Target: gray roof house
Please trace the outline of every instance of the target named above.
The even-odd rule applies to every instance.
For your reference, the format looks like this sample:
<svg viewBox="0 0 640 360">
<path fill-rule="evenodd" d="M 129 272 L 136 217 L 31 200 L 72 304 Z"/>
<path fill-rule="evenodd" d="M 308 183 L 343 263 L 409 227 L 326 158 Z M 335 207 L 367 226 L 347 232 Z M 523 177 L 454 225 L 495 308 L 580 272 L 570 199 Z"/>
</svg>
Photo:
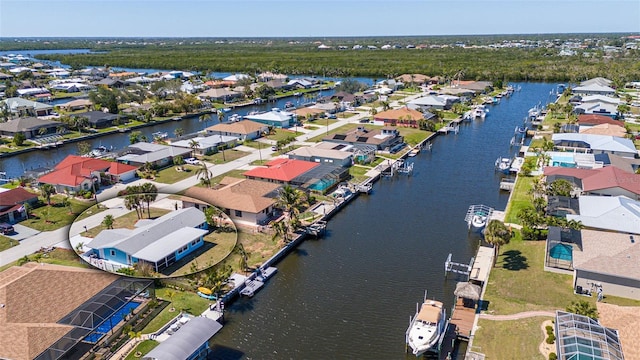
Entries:
<svg viewBox="0 0 640 360">
<path fill-rule="evenodd" d="M 638 153 L 632 140 L 613 136 L 578 133 L 557 133 L 552 135 L 552 140 L 556 148 L 571 151 L 575 151 L 573 150 L 588 152 L 595 154 L 604 153 L 616 154 L 622 156 L 635 157 Z"/>
<path fill-rule="evenodd" d="M 460 98 L 456 96 L 446 95 L 429 95 L 412 100 L 408 102 L 409 107 L 414 108 L 420 108 L 424 110 L 431 108 L 438 109 L 449 109 L 454 102 L 459 102 Z"/>
<path fill-rule="evenodd" d="M 179 156 L 188 156 L 193 150 L 172 146 L 141 142 L 138 143 L 130 145 L 125 149 L 125 154 L 117 158 L 118 161 L 127 164 L 141 166 L 148 162 L 157 167 L 163 167 L 171 164 L 174 157 Z"/>
<path fill-rule="evenodd" d="M 579 115 L 581 114 L 594 115 L 601 115 L 610 117 L 615 120 L 618 116 L 617 105 L 612 103 L 604 102 L 584 102 L 579 105 L 575 106 L 573 112 Z"/>
<path fill-rule="evenodd" d="M 239 140 L 237 136 L 219 135 L 210 135 L 205 137 L 199 136 L 189 139 L 172 142 L 171 146 L 192 150 L 190 143 L 195 140 L 199 146 L 195 152 L 199 155 L 204 155 L 212 153 L 217 153 L 220 147 L 229 148 L 233 148 Z"/>
<path fill-rule="evenodd" d="M 51 111 L 53 110 L 53 106 L 46 104 L 17 97 L 13 97 L 2 100 L 8 107 L 12 115 L 17 116 L 43 116 L 50 115 Z"/>
<path fill-rule="evenodd" d="M 579 214 L 566 214 L 567 220 L 573 220 L 580 221 L 585 227 L 634 234 L 640 234 L 640 202 L 636 201 L 624 196 L 593 196 L 583 195 L 578 198 L 579 206 Z"/>
<path fill-rule="evenodd" d="M 573 93 L 577 94 L 590 95 L 594 95 L 598 94 L 603 95 L 611 95 L 615 93 L 615 89 L 614 89 L 609 86 L 604 85 L 600 85 L 596 83 L 577 87 L 573 89 Z"/>
<path fill-rule="evenodd" d="M 62 123 L 60 122 L 30 117 L 24 118 L 16 118 L 0 124 L 0 135 L 13 136 L 18 133 L 23 133 L 27 139 L 30 139 L 40 135 L 55 133 L 58 127 L 67 127 Z M 39 133 L 43 127 L 45 130 L 44 134 Z"/>
<path fill-rule="evenodd" d="M 287 153 L 290 159 L 294 159 L 307 161 L 327 164 L 336 166 L 347 167 L 351 166 L 353 162 L 353 153 L 345 151 L 306 146 L 295 149 Z"/>
<path fill-rule="evenodd" d="M 172 335 L 166 340 L 162 342 L 155 348 L 142 358 L 144 360 L 174 360 L 197 359 L 206 359 L 209 352 L 209 347 L 208 342 L 223 326 L 216 321 L 205 317 L 192 317 L 187 323 L 183 325 Z"/>
<path fill-rule="evenodd" d="M 595 84 L 602 86 L 611 86 L 613 82 L 614 81 L 601 77 L 598 77 L 590 79 L 584 81 L 580 83 L 580 86 L 587 86 Z"/>
<path fill-rule="evenodd" d="M 80 117 L 82 116 L 88 118 L 89 126 L 93 128 L 103 128 L 108 127 L 113 125 L 115 121 L 119 118 L 119 115 L 110 113 L 106 113 L 101 111 L 90 111 L 86 112 L 73 114 L 74 117 Z"/>
</svg>

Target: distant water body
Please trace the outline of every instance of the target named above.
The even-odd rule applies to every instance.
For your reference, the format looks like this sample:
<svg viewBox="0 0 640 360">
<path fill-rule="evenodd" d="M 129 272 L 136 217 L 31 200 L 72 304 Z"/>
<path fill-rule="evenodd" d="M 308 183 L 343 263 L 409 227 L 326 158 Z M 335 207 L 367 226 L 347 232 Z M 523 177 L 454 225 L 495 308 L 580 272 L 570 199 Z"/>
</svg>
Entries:
<svg viewBox="0 0 640 360">
<path fill-rule="evenodd" d="M 520 125 L 528 110 L 540 102 L 550 101 L 549 94 L 554 84 L 520 83 L 522 90 L 491 107 L 486 119 L 462 123 L 460 133 L 440 136 L 434 140 L 432 152 L 423 152 L 410 160 L 415 164 L 413 176 L 401 175 L 377 182 L 371 195 L 362 195 L 335 216 L 329 223 L 327 236 L 323 239 L 306 241 L 276 266 L 280 270 L 255 297 L 238 299 L 227 308 L 226 325 L 213 339 L 217 346 L 216 359 L 405 359 L 404 335 L 416 307 L 427 289 L 430 298 L 442 300 L 450 313 L 456 281 L 452 276 L 445 280 L 444 263 L 449 253 L 453 253 L 453 261 L 467 263 L 475 253 L 481 237 L 469 232 L 463 218 L 470 204 L 485 204 L 503 211 L 508 200 L 508 193 L 499 191 L 500 175 L 493 171 L 496 158 L 515 153 L 509 144 L 516 125 Z"/>
</svg>

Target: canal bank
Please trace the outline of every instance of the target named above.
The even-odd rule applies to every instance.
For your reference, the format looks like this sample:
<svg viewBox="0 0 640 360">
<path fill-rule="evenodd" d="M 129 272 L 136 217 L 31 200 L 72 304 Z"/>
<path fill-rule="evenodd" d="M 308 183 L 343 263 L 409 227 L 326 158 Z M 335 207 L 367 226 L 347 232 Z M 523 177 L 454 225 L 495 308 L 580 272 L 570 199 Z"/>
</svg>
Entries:
<svg viewBox="0 0 640 360">
<path fill-rule="evenodd" d="M 448 254 L 453 253 L 454 258 L 466 261 L 474 255 L 480 239 L 479 235 L 468 232 L 464 222 L 464 214 L 471 203 L 483 203 L 499 209 L 506 206 L 508 194 L 498 191 L 500 177 L 493 169 L 495 159 L 507 149 L 514 127 L 533 104 L 546 100 L 551 84 L 522 84 L 522 91 L 492 108 L 486 119 L 460 123 L 460 133 L 434 137 L 432 149 L 407 160 L 415 164 L 412 176 L 398 176 L 380 179 L 370 196 L 361 196 L 334 216 L 323 240 L 303 242 L 278 263 L 279 272 L 260 293 L 250 299 L 241 298 L 228 307 L 225 328 L 214 338 L 220 349 L 230 348 L 244 354 L 245 358 L 277 359 L 284 358 L 359 358 L 373 355 L 377 358 L 402 358 L 404 353 L 404 336 L 409 318 L 426 288 L 429 297 L 444 301 L 447 308 L 451 310 L 456 280 L 444 280 L 442 266 Z"/>
</svg>

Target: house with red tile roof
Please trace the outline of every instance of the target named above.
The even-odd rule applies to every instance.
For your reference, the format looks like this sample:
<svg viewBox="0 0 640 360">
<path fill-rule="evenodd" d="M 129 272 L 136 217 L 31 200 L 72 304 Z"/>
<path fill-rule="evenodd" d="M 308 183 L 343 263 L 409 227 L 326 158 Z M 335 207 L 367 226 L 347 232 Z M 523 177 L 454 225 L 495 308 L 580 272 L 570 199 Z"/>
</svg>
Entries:
<svg viewBox="0 0 640 360">
<path fill-rule="evenodd" d="M 53 171 L 42 176 L 38 180 L 39 182 L 54 185 L 57 192 L 63 192 L 65 189 L 73 192 L 92 189 L 92 181 L 99 185 L 102 180 L 114 182 L 122 182 L 131 180 L 135 178 L 137 167 L 135 166 L 93 158 L 69 155 L 58 164 Z"/>
<path fill-rule="evenodd" d="M 282 184 L 290 184 L 298 177 L 321 165 L 317 163 L 299 160 L 282 158 L 278 158 L 269 162 L 263 167 L 257 167 L 242 174 L 248 179 L 254 179 L 272 182 Z"/>
<path fill-rule="evenodd" d="M 588 195 L 611 196 L 624 196 L 636 200 L 640 200 L 640 174 L 631 173 L 614 166 L 609 166 L 599 169 L 583 169 L 559 167 L 546 167 L 543 172 L 547 179 L 547 184 L 559 179 L 565 179 L 582 189 L 583 194 Z"/>
<path fill-rule="evenodd" d="M 0 222 L 6 222 L 13 223 L 26 218 L 26 212 L 24 206 L 25 203 L 34 204 L 38 201 L 38 195 L 30 192 L 20 187 L 2 192 L 0 192 Z"/>
<path fill-rule="evenodd" d="M 580 127 L 587 126 L 594 126 L 604 124 L 609 124 L 613 125 L 624 126 L 624 122 L 617 120 L 615 120 L 608 116 L 593 114 L 582 114 L 578 116 L 578 124 Z"/>
</svg>

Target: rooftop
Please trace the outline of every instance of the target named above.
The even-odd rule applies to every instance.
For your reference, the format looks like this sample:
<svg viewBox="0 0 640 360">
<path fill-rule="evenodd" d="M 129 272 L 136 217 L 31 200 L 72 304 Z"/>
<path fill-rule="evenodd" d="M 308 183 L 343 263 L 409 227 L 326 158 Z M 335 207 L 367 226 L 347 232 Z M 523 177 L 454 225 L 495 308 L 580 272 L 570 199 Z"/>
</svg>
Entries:
<svg viewBox="0 0 640 360">
<path fill-rule="evenodd" d="M 276 180 L 285 182 L 289 182 L 308 171 L 318 166 L 318 163 L 292 159 L 277 158 L 266 164 L 266 167 L 257 167 L 244 173 L 244 176 Z"/>
<path fill-rule="evenodd" d="M 214 206 L 222 208 L 258 213 L 271 206 L 275 203 L 273 194 L 280 188 L 279 184 L 256 180 L 232 178 L 233 177 L 225 177 L 220 183 L 220 187 L 216 189 L 210 189 L 199 187 L 193 187 L 186 190 L 185 195 L 204 201 Z"/>
</svg>

